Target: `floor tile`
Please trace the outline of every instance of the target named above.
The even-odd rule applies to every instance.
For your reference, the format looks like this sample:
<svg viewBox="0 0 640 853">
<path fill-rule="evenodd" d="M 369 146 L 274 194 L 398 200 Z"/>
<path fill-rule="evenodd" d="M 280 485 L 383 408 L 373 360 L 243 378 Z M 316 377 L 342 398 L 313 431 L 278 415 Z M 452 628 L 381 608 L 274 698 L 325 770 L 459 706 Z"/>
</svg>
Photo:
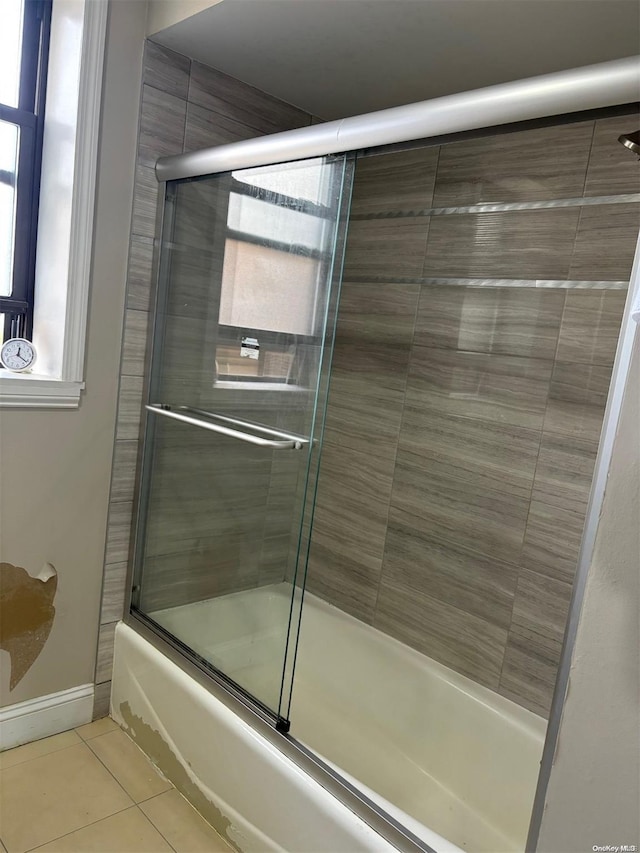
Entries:
<svg viewBox="0 0 640 853">
<path fill-rule="evenodd" d="M 140 750 L 128 737 L 123 731 L 113 731 L 88 741 L 88 746 L 103 763 L 132 798 L 136 802 L 141 802 L 171 788 L 171 783 L 159 774 Z"/>
<path fill-rule="evenodd" d="M 2 839 L 10 853 L 22 853 L 130 807 L 133 803 L 113 777 L 83 742 L 67 748 L 0 771 L 0 797 L 2 801 Z"/>
<path fill-rule="evenodd" d="M 69 731 L 38 740 L 0 753 L 0 770 L 11 767 L 80 743 L 78 735 L 73 731 Z"/>
<path fill-rule="evenodd" d="M 149 800 L 140 806 L 142 811 L 169 842 L 177 853 L 223 853 L 232 849 L 177 790 L 171 790 Z"/>
<path fill-rule="evenodd" d="M 118 729 L 117 724 L 109 717 L 108 716 L 95 720 L 88 724 L 77 728 L 75 731 L 82 739 L 86 741 Z"/>
<path fill-rule="evenodd" d="M 162 836 L 136 806 L 87 826 L 38 848 L 38 853 L 101 853 L 169 853 L 172 849 Z"/>
</svg>

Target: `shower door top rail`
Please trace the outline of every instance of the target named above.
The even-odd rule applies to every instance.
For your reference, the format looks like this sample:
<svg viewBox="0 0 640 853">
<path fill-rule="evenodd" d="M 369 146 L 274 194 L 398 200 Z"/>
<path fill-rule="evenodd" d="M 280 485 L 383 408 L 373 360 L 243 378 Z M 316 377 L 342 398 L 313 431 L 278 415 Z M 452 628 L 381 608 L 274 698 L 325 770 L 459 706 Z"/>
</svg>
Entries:
<svg viewBox="0 0 640 853">
<path fill-rule="evenodd" d="M 299 450 L 309 444 L 309 439 L 304 437 L 282 432 L 263 425 L 221 415 L 187 406 L 172 407 L 167 404 L 153 403 L 144 406 L 150 412 L 255 445 L 276 450 L 292 449 Z M 279 437 L 275 439 L 266 438 L 226 426 L 215 421 L 219 421 L 245 427 L 252 430 Z M 207 420 L 202 417 L 194 417 L 182 412 L 191 412 L 203 415 L 212 420 Z"/>
<path fill-rule="evenodd" d="M 156 163 L 157 181 L 169 181 L 310 158 L 490 127 L 539 118 L 636 102 L 640 91 L 640 57 L 635 56 L 500 84 L 370 113 L 205 149 L 161 158 Z"/>
</svg>

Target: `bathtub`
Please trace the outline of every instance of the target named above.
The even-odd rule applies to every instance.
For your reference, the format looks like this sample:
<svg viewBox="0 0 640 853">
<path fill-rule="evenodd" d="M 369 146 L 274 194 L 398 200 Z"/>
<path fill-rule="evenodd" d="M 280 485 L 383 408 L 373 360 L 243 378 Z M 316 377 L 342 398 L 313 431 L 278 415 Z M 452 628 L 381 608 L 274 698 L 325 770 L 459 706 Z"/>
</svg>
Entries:
<svg viewBox="0 0 640 853">
<path fill-rule="evenodd" d="M 291 736 L 308 747 L 390 815 L 438 853 L 468 850 L 477 853 L 523 851 L 547 723 L 541 718 L 307 593 L 305 599 L 291 711 Z M 386 851 L 393 847 L 247 722 L 131 628 L 117 626 L 111 712 L 151 758 L 223 835 L 239 850 L 328 851 Z M 288 584 L 277 584 L 152 613 L 153 619 L 257 695 L 267 696 L 281 654 L 292 590 Z"/>
</svg>

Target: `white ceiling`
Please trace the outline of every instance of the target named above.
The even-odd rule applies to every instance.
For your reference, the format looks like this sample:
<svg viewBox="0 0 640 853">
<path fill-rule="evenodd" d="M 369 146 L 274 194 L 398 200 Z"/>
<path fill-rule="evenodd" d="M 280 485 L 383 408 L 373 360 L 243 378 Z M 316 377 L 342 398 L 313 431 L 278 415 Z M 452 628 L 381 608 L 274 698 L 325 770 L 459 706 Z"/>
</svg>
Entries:
<svg viewBox="0 0 640 853">
<path fill-rule="evenodd" d="M 153 36 L 154 40 L 248 83 L 324 119 L 334 119 L 503 82 L 640 53 L 640 3 L 636 0 L 223 0 L 216 5 Z"/>
</svg>

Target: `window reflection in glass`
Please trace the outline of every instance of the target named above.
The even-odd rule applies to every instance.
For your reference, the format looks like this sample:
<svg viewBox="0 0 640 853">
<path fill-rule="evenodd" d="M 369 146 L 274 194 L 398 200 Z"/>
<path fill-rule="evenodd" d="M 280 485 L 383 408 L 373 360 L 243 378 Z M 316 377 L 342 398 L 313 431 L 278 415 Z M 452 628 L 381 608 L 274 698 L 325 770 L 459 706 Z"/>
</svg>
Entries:
<svg viewBox="0 0 640 853">
<path fill-rule="evenodd" d="M 318 159 L 301 165 L 296 163 L 232 172 L 232 186 L 229 201 L 219 316 L 221 331 L 216 350 L 216 373 L 218 380 L 261 381 L 295 384 L 299 381 L 298 373 L 304 361 L 303 349 L 311 343 L 317 331 L 318 289 L 323 274 L 328 238 L 333 233 L 331 212 L 328 206 L 332 186 L 325 161 Z M 255 350 L 241 344 L 243 340 L 255 340 Z"/>
</svg>

